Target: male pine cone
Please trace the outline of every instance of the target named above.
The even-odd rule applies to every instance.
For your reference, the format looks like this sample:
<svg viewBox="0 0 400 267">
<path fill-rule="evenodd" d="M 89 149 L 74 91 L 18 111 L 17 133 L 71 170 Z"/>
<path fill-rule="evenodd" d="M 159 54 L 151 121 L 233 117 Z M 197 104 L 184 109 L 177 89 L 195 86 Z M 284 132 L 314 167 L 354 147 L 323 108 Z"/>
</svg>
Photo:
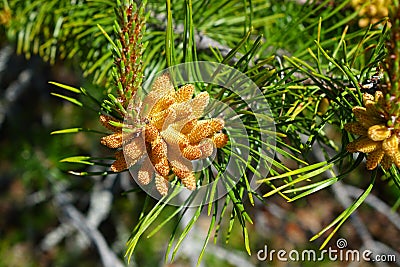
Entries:
<svg viewBox="0 0 400 267">
<path fill-rule="evenodd" d="M 193 172 L 191 161 L 206 158 L 212 155 L 215 149 L 225 146 L 228 141 L 228 136 L 222 132 L 224 125 L 224 120 L 220 118 L 200 119 L 209 101 L 209 96 L 207 92 L 198 93 L 193 99 L 194 86 L 189 84 L 183 86 L 176 91 L 168 75 L 162 75 L 155 80 L 149 93 L 144 99 L 141 105 L 140 121 L 145 125 L 141 128 L 136 125 L 131 125 L 138 130 L 127 138 L 121 127 L 117 127 L 112 125 L 122 125 L 122 123 L 106 115 L 100 115 L 100 122 L 114 133 L 102 138 L 101 143 L 109 148 L 118 149 L 115 155 L 116 159 L 111 166 L 112 171 L 120 172 L 140 162 L 141 165 L 138 172 L 138 182 L 144 185 L 149 184 L 154 177 L 156 190 L 162 195 L 166 195 L 168 191 L 168 182 L 174 176 L 178 177 L 186 188 L 190 190 L 196 189 L 196 178 Z"/>
<path fill-rule="evenodd" d="M 380 164 L 385 169 L 389 169 L 393 163 L 400 169 L 399 132 L 392 127 L 387 126 L 387 119 L 383 110 L 384 104 L 384 97 L 382 91 L 377 91 L 374 96 L 364 92 L 363 99 L 364 107 L 357 106 L 352 109 L 357 121 L 348 123 L 343 127 L 349 132 L 360 136 L 346 146 L 347 151 L 354 153 L 355 152 L 361 152 L 367 154 L 366 166 L 368 170 L 373 170 Z"/>
</svg>

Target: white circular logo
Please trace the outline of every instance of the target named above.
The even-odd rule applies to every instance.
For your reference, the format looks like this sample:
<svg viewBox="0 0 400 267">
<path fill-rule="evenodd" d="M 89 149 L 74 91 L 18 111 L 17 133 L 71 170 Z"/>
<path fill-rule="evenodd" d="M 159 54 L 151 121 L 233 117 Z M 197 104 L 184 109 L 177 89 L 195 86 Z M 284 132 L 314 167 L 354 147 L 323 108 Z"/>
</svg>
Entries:
<svg viewBox="0 0 400 267">
<path fill-rule="evenodd" d="M 343 249 L 343 248 L 347 247 L 347 240 L 343 238 L 341 238 L 337 240 L 336 244 L 339 249 Z"/>
</svg>

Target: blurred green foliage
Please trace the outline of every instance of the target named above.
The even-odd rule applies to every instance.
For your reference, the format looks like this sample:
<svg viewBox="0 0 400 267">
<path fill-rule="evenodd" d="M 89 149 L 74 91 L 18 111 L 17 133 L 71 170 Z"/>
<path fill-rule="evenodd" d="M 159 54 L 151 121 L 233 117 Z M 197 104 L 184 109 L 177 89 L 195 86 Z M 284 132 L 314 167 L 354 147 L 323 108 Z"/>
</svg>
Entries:
<svg viewBox="0 0 400 267">
<path fill-rule="evenodd" d="M 301 249 L 317 249 L 324 240 L 310 243 L 306 241 L 336 218 L 344 210 L 336 202 L 326 203 L 324 199 L 333 197 L 326 192 L 319 192 L 317 196 L 310 194 L 339 180 L 366 189 L 371 182 L 371 174 L 357 165 L 361 163 L 345 152 L 341 146 L 354 137 L 342 133 L 343 123 L 352 120 L 351 109 L 360 99 L 360 85 L 370 78 L 385 55 L 384 45 L 388 31 L 380 23 L 367 29 L 358 26 L 359 13 L 351 7 L 349 0 L 338 2 L 326 0 L 317 3 L 293 1 L 236 1 L 175 1 L 171 3 L 172 25 L 167 23 L 168 7 L 164 1 L 147 1 L 147 29 L 143 40 L 146 46 L 143 60 L 145 77 L 151 77 L 169 64 L 198 59 L 227 63 L 247 74 L 257 83 L 268 100 L 276 120 L 278 157 L 273 159 L 272 179 L 265 182 L 273 188 L 286 186 L 276 192 L 289 199 L 300 199 L 289 206 L 273 195 L 262 204 L 280 204 L 290 217 L 274 225 L 274 216 L 263 206 L 252 207 L 248 198 L 243 196 L 244 181 L 237 189 L 245 211 L 258 221 L 253 225 L 247 223 L 245 227 L 236 221 L 229 232 L 231 217 L 242 219 L 229 204 L 226 218 L 221 219 L 221 246 L 242 256 L 255 264 L 262 265 L 254 256 L 243 256 L 243 228 L 248 231 L 251 248 L 253 252 L 267 244 L 276 249 L 289 246 Z M 5 100 L 7 90 L 23 70 L 29 70 L 32 74 L 26 89 L 10 105 L 0 129 L 1 211 L 5 218 L 0 224 L 0 266 L 88 266 L 100 264 L 99 256 L 93 246 L 82 250 L 75 246 L 76 236 L 71 235 L 49 251 L 43 252 L 40 247 L 43 238 L 63 220 L 60 210 L 52 204 L 60 184 L 76 196 L 73 204 L 83 212 L 87 211 L 90 201 L 90 195 L 96 182 L 106 178 L 70 176 L 66 171 L 106 171 L 106 166 L 96 167 L 58 162 L 63 158 L 78 155 L 112 158 L 113 152 L 99 146 L 99 138 L 103 135 L 93 132 L 50 136 L 51 131 L 67 128 L 81 127 L 95 131 L 103 131 L 98 122 L 99 107 L 82 95 L 66 94 L 84 103 L 85 109 L 51 96 L 50 92 L 62 94 L 66 92 L 47 83 L 53 81 L 83 88 L 100 102 L 113 92 L 111 69 L 113 65 L 112 46 L 97 26 L 98 23 L 112 39 L 116 39 L 113 29 L 117 2 L 109 0 L 77 1 L 53 1 L 4 0 L 0 5 L 0 49 L 10 45 L 16 54 L 9 57 L 0 71 L 0 91 Z M 99 228 L 122 260 L 126 248 L 125 243 L 133 226 L 138 224 L 143 202 L 149 201 L 146 213 L 157 203 L 131 185 L 135 192 L 126 194 L 120 180 L 129 178 L 121 174 L 112 190 L 114 198 L 110 214 Z M 156 266 L 163 260 L 167 245 L 184 211 L 173 218 L 152 238 L 144 238 L 158 225 L 164 222 L 177 208 L 167 206 L 143 235 L 136 248 L 133 261 L 139 266 Z M 395 208 L 400 196 L 398 188 L 390 186 L 392 178 L 399 175 L 394 168 L 385 174 L 380 171 L 374 185 L 374 193 Z M 324 159 L 326 164 L 312 165 L 318 160 L 312 157 L 314 144 L 326 146 L 325 155 L 334 150 L 339 157 Z M 206 252 L 203 258 L 205 266 L 230 266 L 228 261 Z M 206 217 L 203 211 L 197 224 L 206 237 L 211 217 Z M 354 228 L 338 231 L 356 246 L 358 242 Z M 328 215 L 318 210 L 314 214 L 306 213 L 315 202 L 332 212 Z M 325 170 L 332 171 L 330 163 L 340 167 L 340 173 L 332 173 L 332 180 L 320 175 Z M 199 36 L 210 38 L 218 47 L 199 46 Z M 185 266 L 194 260 L 181 257 L 178 252 L 176 262 Z M 308 214 L 317 224 L 318 228 L 307 225 L 304 214 Z M 263 184 L 261 193 L 267 194 L 272 190 Z M 327 98 L 328 103 L 323 113 L 319 107 Z M 395 248 L 399 241 L 384 240 Z M 171 47 L 166 46 L 166 38 L 173 40 Z M 309 138 L 305 143 L 300 137 L 301 133 Z M 266 230 L 259 226 L 265 223 L 271 227 Z M 174 237 L 179 238 L 181 228 Z M 224 244 L 229 235 L 229 245 Z M 227 53 L 232 48 L 236 53 Z M 254 199 L 262 195 L 254 194 Z"/>
</svg>

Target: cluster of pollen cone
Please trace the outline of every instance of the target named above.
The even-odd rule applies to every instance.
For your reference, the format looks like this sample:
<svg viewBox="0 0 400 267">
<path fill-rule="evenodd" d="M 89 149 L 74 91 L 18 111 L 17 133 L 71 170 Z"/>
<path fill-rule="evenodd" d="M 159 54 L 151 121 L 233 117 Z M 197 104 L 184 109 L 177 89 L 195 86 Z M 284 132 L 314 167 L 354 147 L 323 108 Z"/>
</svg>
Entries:
<svg viewBox="0 0 400 267">
<path fill-rule="evenodd" d="M 364 92 L 363 99 L 364 108 L 357 106 L 352 109 L 357 121 L 348 123 L 345 125 L 345 129 L 349 132 L 360 136 L 357 139 L 348 144 L 346 148 L 349 152 L 361 152 L 367 154 L 367 158 L 366 165 L 369 170 L 375 169 L 380 164 L 385 170 L 391 167 L 393 163 L 398 167 L 400 167 L 399 134 L 399 132 L 392 127 L 387 126 L 387 121 L 391 119 L 384 110 L 385 103 L 383 93 L 380 91 L 376 91 L 375 96 Z"/>
<path fill-rule="evenodd" d="M 209 102 L 209 94 L 205 91 L 194 96 L 194 88 L 193 84 L 187 84 L 175 90 L 168 74 L 163 74 L 155 80 L 150 91 L 140 104 L 140 117 L 138 125 L 125 122 L 124 127 L 117 127 L 119 121 L 107 115 L 101 115 L 100 120 L 104 126 L 114 132 L 113 134 L 103 137 L 101 143 L 110 148 L 118 149 L 115 155 L 116 160 L 111 166 L 112 171 L 120 172 L 134 165 L 138 165 L 137 180 L 141 185 L 146 185 L 153 181 L 158 192 L 162 195 L 168 194 L 169 181 L 176 176 L 187 189 L 195 190 L 197 182 L 193 170 L 191 161 L 210 157 L 216 149 L 225 146 L 228 141 L 227 135 L 222 132 L 225 123 L 221 118 L 201 119 L 205 109 Z"/>
</svg>

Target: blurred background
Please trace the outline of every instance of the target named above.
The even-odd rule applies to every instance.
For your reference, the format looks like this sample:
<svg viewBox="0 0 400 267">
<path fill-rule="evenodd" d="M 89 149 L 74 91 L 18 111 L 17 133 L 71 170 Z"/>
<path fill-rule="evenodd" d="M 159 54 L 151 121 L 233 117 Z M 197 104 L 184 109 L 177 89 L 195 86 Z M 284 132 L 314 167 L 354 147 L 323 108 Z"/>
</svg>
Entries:
<svg viewBox="0 0 400 267">
<path fill-rule="evenodd" d="M 51 135 L 52 131 L 65 128 L 82 127 L 99 130 L 98 113 L 82 109 L 49 93 L 59 90 L 47 82 L 55 81 L 77 87 L 82 86 L 101 99 L 103 91 L 92 84 L 90 79 L 84 77 L 75 62 L 58 61 L 51 65 L 38 56 L 17 55 L 14 43 L 6 38 L 5 32 L 0 32 L 0 243 L 0 266 L 10 267 L 41 266 L 125 266 L 125 243 L 139 218 L 145 197 L 144 193 L 140 192 L 127 172 L 105 176 L 78 177 L 67 173 L 73 167 L 59 160 L 72 155 L 112 155 L 112 151 L 101 146 L 99 142 L 101 135 L 94 133 Z M 201 266 L 315 266 L 314 262 L 266 262 L 257 258 L 257 251 L 264 249 L 265 245 L 270 249 L 300 250 L 313 249 L 317 251 L 323 240 L 309 241 L 310 238 L 333 220 L 362 193 L 365 175 L 363 167 L 352 173 L 346 184 L 341 182 L 329 189 L 293 203 L 288 203 L 278 196 L 267 198 L 264 203 L 258 202 L 248 210 L 255 224 L 249 226 L 252 256 L 245 254 L 241 228 L 236 225 L 231 235 L 229 244 L 225 244 L 225 240 L 219 240 L 215 245 L 211 239 Z M 338 238 L 346 238 L 347 249 L 368 250 L 397 256 L 397 262 L 383 263 L 332 262 L 327 260 L 319 264 L 323 266 L 400 266 L 400 217 L 392 208 L 399 196 L 395 187 L 388 186 L 385 180 L 378 179 L 371 196 L 343 226 L 327 246 L 336 248 Z M 168 223 L 164 231 L 149 239 L 144 235 L 137 248 L 130 266 L 163 266 L 163 259 L 172 229 L 177 222 L 184 225 L 184 221 Z M 209 216 L 203 214 L 190 233 L 171 266 L 193 266 L 196 262 L 210 223 Z M 101 171 L 105 168 L 88 166 L 81 170 Z M 339 130 L 331 129 L 331 139 L 338 138 Z M 162 221 L 174 208 L 170 207 L 158 220 Z M 229 225 L 229 217 L 224 224 Z"/>
</svg>

